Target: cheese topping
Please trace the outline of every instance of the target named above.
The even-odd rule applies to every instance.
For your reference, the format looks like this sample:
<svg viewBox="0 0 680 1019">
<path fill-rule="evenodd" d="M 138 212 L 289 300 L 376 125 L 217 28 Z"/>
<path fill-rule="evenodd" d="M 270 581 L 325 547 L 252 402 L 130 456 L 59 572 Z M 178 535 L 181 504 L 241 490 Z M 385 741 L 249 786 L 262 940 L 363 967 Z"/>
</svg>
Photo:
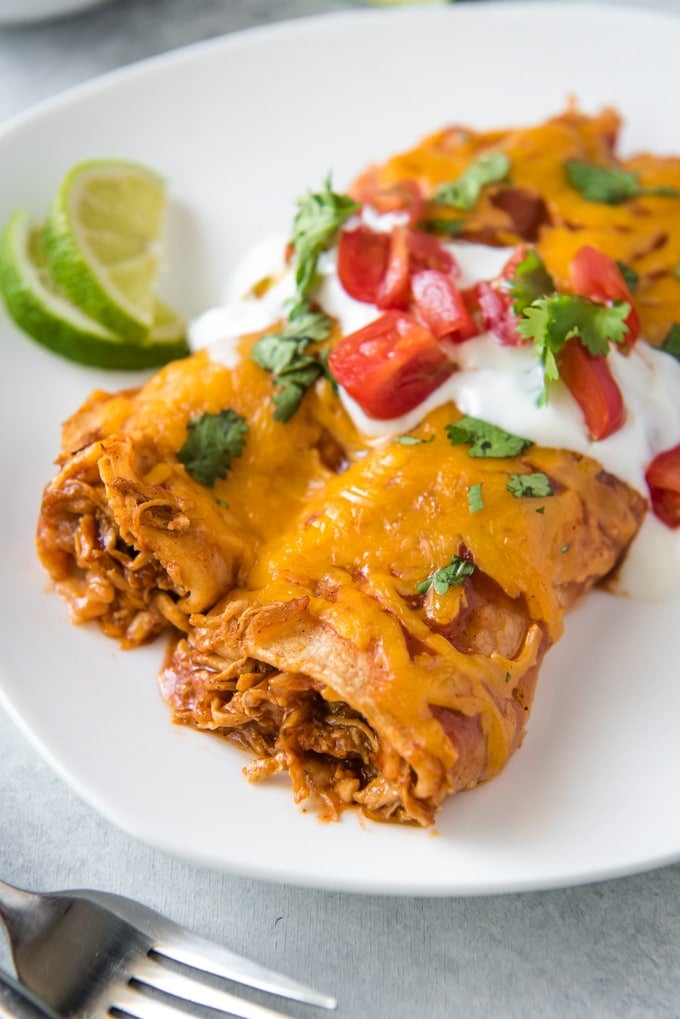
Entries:
<svg viewBox="0 0 680 1019">
<path fill-rule="evenodd" d="M 613 348 L 608 355 L 611 371 L 622 393 L 626 409 L 625 425 L 608 438 L 595 442 L 589 439 L 579 406 L 561 381 L 551 384 L 548 403 L 540 407 L 537 399 L 543 384 L 541 366 L 532 346 L 504 346 L 490 333 L 484 333 L 455 347 L 457 371 L 410 413 L 387 421 L 368 417 L 353 399 L 340 390 L 340 400 L 359 432 L 368 438 L 389 437 L 410 431 L 433 409 L 453 401 L 462 413 L 478 417 L 544 446 L 567 449 L 593 457 L 609 472 L 628 482 L 647 498 L 644 470 L 653 457 L 680 442 L 680 362 L 640 340 L 626 356 Z M 264 330 L 285 316 L 285 305 L 294 292 L 294 272 L 283 263 L 284 241 L 281 237 L 272 237 L 255 246 L 238 268 L 227 289 L 224 306 L 207 311 L 191 325 L 190 337 L 193 348 L 208 348 L 210 359 L 233 369 L 239 359 L 238 342 L 244 334 Z M 651 600 L 680 598 L 680 536 L 649 513 L 616 581 L 616 590 Z M 336 321 L 343 336 L 358 330 L 383 314 L 375 305 L 360 302 L 347 295 L 338 278 L 335 247 L 322 255 L 319 265 L 321 280 L 315 300 Z M 471 243 L 453 243 L 447 245 L 461 269 L 460 287 L 497 276 L 510 255 L 509 250 Z M 261 280 L 273 281 L 268 287 L 258 287 Z M 376 216 L 371 216 L 371 227 L 376 228 Z"/>
</svg>

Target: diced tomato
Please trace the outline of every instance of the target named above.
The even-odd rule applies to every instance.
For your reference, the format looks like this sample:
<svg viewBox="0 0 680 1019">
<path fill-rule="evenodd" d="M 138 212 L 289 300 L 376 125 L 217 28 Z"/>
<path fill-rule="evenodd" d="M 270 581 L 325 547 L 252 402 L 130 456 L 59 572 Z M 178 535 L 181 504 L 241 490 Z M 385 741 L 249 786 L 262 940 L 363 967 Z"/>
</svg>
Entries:
<svg viewBox="0 0 680 1019">
<path fill-rule="evenodd" d="M 482 281 L 476 285 L 476 301 L 482 323 L 485 329 L 493 333 L 500 342 L 505 345 L 517 346 L 526 342 L 517 329 L 517 319 L 512 306 L 512 298 L 509 292 L 496 282 Z"/>
<path fill-rule="evenodd" d="M 376 232 L 365 226 L 361 225 L 354 229 L 341 231 L 338 248 L 338 276 L 345 291 L 352 297 L 362 302 L 374 304 L 388 264 L 390 241 L 389 235 Z"/>
<path fill-rule="evenodd" d="M 465 304 L 463 296 L 449 274 L 430 269 L 417 272 L 412 278 L 411 283 L 414 307 L 420 317 L 438 339 L 446 338 L 454 342 L 462 342 L 478 334 L 477 327 Z"/>
<path fill-rule="evenodd" d="M 505 280 L 511 280 L 515 277 L 517 268 L 526 257 L 529 249 L 526 244 L 518 244 L 515 248 L 512 254 L 504 265 L 501 271 L 501 278 Z"/>
<path fill-rule="evenodd" d="M 367 414 L 378 419 L 387 419 L 400 416 L 415 407 L 441 384 L 454 371 L 454 366 L 430 331 L 411 316 L 397 311 L 389 311 L 367 326 L 344 338 L 329 353 L 328 364 L 332 375 Z"/>
<path fill-rule="evenodd" d="M 412 279 L 420 272 L 429 270 L 444 274 L 459 275 L 459 269 L 451 253 L 446 250 L 436 238 L 423 232 L 404 226 L 398 226 L 393 229 L 390 235 L 390 245 L 387 265 L 384 277 L 378 289 L 375 302 L 381 309 L 397 309 L 406 310 L 412 295 Z"/>
<path fill-rule="evenodd" d="M 380 309 L 404 309 L 408 306 L 410 295 L 410 277 L 409 230 L 405 225 L 393 229 L 389 237 L 389 250 L 386 268 L 376 294 L 375 303 Z"/>
<path fill-rule="evenodd" d="M 592 246 L 587 245 L 581 248 L 572 259 L 569 268 L 571 283 L 575 293 L 601 303 L 611 303 L 615 301 L 623 301 L 629 304 L 631 309 L 626 319 L 628 330 L 625 340 L 626 347 L 632 347 L 640 333 L 640 320 L 631 292 L 616 262 L 611 258 Z"/>
<path fill-rule="evenodd" d="M 655 515 L 671 528 L 676 528 L 680 526 L 680 444 L 657 455 L 648 466 L 645 477 L 649 488 L 652 507 Z"/>
<path fill-rule="evenodd" d="M 457 279 L 460 275 L 460 269 L 450 251 L 448 251 L 436 237 L 419 230 L 410 230 L 409 235 L 409 249 L 410 269 L 411 275 L 426 268 L 452 274 Z"/>
<path fill-rule="evenodd" d="M 345 291 L 352 297 L 362 302 L 375 304 L 382 309 L 407 309 L 411 294 L 411 275 L 426 268 L 457 275 L 459 270 L 454 258 L 436 238 L 405 225 L 395 227 L 389 234 L 375 231 L 364 224 L 352 229 L 344 230 L 341 234 L 338 247 L 338 276 Z"/>
<path fill-rule="evenodd" d="M 517 329 L 517 317 L 513 309 L 513 301 L 508 289 L 508 281 L 514 277 L 517 267 L 526 256 L 528 246 L 521 244 L 516 247 L 497 278 L 487 281 L 481 281 L 475 285 L 473 302 L 468 301 L 468 306 L 478 311 L 483 328 L 491 332 L 504 345 L 517 346 L 526 342 Z"/>
<path fill-rule="evenodd" d="M 581 408 L 584 415 L 590 436 L 594 440 L 601 440 L 618 430 L 623 423 L 625 415 L 624 405 L 621 393 L 611 373 L 606 356 L 602 355 L 593 356 L 577 339 L 568 341 L 558 356 L 559 371 L 562 379 Z"/>
</svg>

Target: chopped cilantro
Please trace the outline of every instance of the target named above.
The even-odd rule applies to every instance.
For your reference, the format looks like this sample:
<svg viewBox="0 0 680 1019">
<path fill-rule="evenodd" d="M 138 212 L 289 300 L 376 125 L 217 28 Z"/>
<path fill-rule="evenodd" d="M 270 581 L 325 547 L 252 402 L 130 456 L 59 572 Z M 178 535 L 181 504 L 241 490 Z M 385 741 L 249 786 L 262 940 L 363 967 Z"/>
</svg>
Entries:
<svg viewBox="0 0 680 1019">
<path fill-rule="evenodd" d="M 661 349 L 675 358 L 680 362 L 680 324 L 674 322 L 661 345 Z"/>
<path fill-rule="evenodd" d="M 640 277 L 638 273 L 628 264 L 620 260 L 616 260 L 616 264 L 620 271 L 629 290 L 634 293 L 638 286 Z"/>
<path fill-rule="evenodd" d="M 306 312 L 289 321 L 278 333 L 267 333 L 252 346 L 251 357 L 259 366 L 272 373 L 274 384 L 279 387 L 273 398 L 275 420 L 288 421 L 295 413 L 306 391 L 326 370 L 321 358 L 304 353 L 309 342 L 319 342 L 329 336 L 331 324 L 327 316 L 321 313 Z"/>
<path fill-rule="evenodd" d="M 521 316 L 525 309 L 539 298 L 555 293 L 555 284 L 541 257 L 535 249 L 529 249 L 524 257 L 515 269 L 513 276 L 509 282 L 508 290 L 513 300 L 513 311 L 517 316 Z"/>
<path fill-rule="evenodd" d="M 462 231 L 465 225 L 465 221 L 460 219 L 451 218 L 451 219 L 435 217 L 428 219 L 424 219 L 418 223 L 419 228 L 429 233 L 438 234 L 448 236 L 456 236 Z"/>
<path fill-rule="evenodd" d="M 551 496 L 554 494 L 550 480 L 546 474 L 542 472 L 536 472 L 529 474 L 511 474 L 506 487 L 508 491 L 517 498 L 541 498 Z"/>
<path fill-rule="evenodd" d="M 468 486 L 467 492 L 468 496 L 468 504 L 470 513 L 473 514 L 480 511 L 484 508 L 482 489 L 482 483 L 477 483 L 472 485 Z"/>
<path fill-rule="evenodd" d="M 494 151 L 483 154 L 476 160 L 453 182 L 440 186 L 434 196 L 434 200 L 439 203 L 463 210 L 471 210 L 477 202 L 484 187 L 492 184 L 499 183 L 507 179 L 511 166 L 510 160 L 506 154 L 500 151 Z"/>
<path fill-rule="evenodd" d="M 296 264 L 295 276 L 296 292 L 289 311 L 290 318 L 294 319 L 307 310 L 310 297 L 317 280 L 316 270 L 319 257 L 324 250 L 329 247 L 341 226 L 360 208 L 360 204 L 347 195 L 333 192 L 329 176 L 321 192 L 309 192 L 299 200 L 294 222 L 291 243 L 295 252 Z"/>
<path fill-rule="evenodd" d="M 472 562 L 454 554 L 450 563 L 446 566 L 436 570 L 424 580 L 417 584 L 416 590 L 423 595 L 432 586 L 437 594 L 443 595 L 453 586 L 461 585 L 467 576 L 471 575 L 475 570 L 475 566 Z"/>
<path fill-rule="evenodd" d="M 680 278 L 680 265 L 674 267 L 672 271 L 674 276 L 677 278 Z"/>
<path fill-rule="evenodd" d="M 411 445 L 424 444 L 433 442 L 435 437 L 433 433 L 427 438 L 406 434 L 400 434 L 402 435 L 397 435 L 395 441 L 403 445 Z"/>
<path fill-rule="evenodd" d="M 577 336 L 583 346 L 594 356 L 608 353 L 610 342 L 622 343 L 627 333 L 626 319 L 630 310 L 629 304 L 619 301 L 610 307 L 576 295 L 557 294 L 550 297 L 540 298 L 524 309 L 523 315 L 517 324 L 518 333 L 528 340 L 532 340 L 543 366 L 545 383 L 560 378 L 556 358 L 568 340 Z M 546 393 L 545 387 L 540 401 L 545 403 Z"/>
<path fill-rule="evenodd" d="M 620 204 L 630 199 L 643 196 L 656 196 L 679 197 L 680 193 L 676 188 L 667 186 L 653 187 L 645 187 L 640 184 L 637 174 L 615 167 L 607 167 L 572 158 L 564 164 L 570 185 L 577 190 L 586 201 L 614 205 Z"/>
<path fill-rule="evenodd" d="M 470 416 L 466 416 L 446 426 L 447 436 L 452 445 L 469 444 L 468 455 L 472 457 L 501 458 L 517 456 L 533 443 L 529 440 L 519 437 L 487 422 Z"/>
<path fill-rule="evenodd" d="M 241 415 L 230 409 L 224 409 L 215 414 L 206 413 L 188 422 L 189 435 L 178 453 L 178 457 L 190 475 L 201 484 L 212 488 L 217 478 L 224 478 L 231 466 L 231 458 L 241 455 L 245 442 L 248 425 Z"/>
</svg>

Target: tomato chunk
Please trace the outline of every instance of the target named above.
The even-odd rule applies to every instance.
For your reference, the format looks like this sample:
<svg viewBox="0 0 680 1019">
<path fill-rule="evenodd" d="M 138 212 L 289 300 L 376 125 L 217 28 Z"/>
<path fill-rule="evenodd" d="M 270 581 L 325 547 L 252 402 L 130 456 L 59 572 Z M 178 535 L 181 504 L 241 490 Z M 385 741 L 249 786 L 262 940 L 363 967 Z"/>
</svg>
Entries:
<svg viewBox="0 0 680 1019">
<path fill-rule="evenodd" d="M 623 301 L 629 304 L 631 309 L 626 319 L 628 330 L 625 340 L 626 347 L 632 347 L 640 335 L 640 320 L 631 292 L 616 262 L 611 258 L 592 246 L 586 245 L 578 251 L 571 261 L 569 268 L 571 283 L 575 293 L 601 303 L 611 303 L 615 301 Z"/>
<path fill-rule="evenodd" d="M 457 275 L 459 270 L 454 258 L 435 238 L 404 224 L 395 227 L 389 234 L 376 231 L 363 224 L 355 228 L 344 230 L 341 234 L 338 246 L 338 276 L 343 287 L 350 296 L 362 302 L 375 304 L 382 309 L 407 309 L 411 296 L 411 276 L 426 268 Z"/>
<path fill-rule="evenodd" d="M 410 267 L 409 234 L 408 228 L 402 226 L 394 228 L 389 236 L 389 250 L 387 262 L 383 277 L 378 287 L 374 303 L 381 309 L 406 308 L 410 298 Z"/>
<path fill-rule="evenodd" d="M 379 419 L 388 419 L 397 417 L 413 409 L 442 383 L 454 371 L 454 366 L 430 331 L 410 315 L 395 311 L 388 311 L 377 320 L 340 341 L 330 352 L 328 360 L 329 369 L 337 381 L 369 416 Z"/>
<path fill-rule="evenodd" d="M 493 333 L 496 338 L 504 345 L 517 346 L 526 342 L 517 329 L 517 319 L 512 306 L 512 298 L 509 292 L 498 282 L 482 281 L 476 285 L 476 302 L 482 323 L 485 329 Z"/>
<path fill-rule="evenodd" d="M 680 444 L 657 455 L 651 462 L 647 469 L 645 477 L 649 488 L 653 512 L 660 519 L 669 527 L 676 528 L 680 526 Z"/>
<path fill-rule="evenodd" d="M 478 329 L 465 303 L 463 296 L 454 283 L 450 275 L 433 269 L 427 269 L 414 274 L 411 283 L 414 306 L 420 317 L 438 339 L 446 338 L 456 342 L 462 342 L 478 334 Z"/>
<path fill-rule="evenodd" d="M 419 230 L 410 230 L 409 235 L 409 262 L 411 275 L 424 269 L 431 269 L 450 274 L 456 278 L 460 277 L 460 269 L 453 255 L 442 244 L 436 237 Z"/>
<path fill-rule="evenodd" d="M 343 288 L 352 298 L 367 303 L 375 303 L 380 285 L 385 274 L 388 262 L 390 243 L 389 235 L 375 232 L 363 224 L 354 229 L 341 231 L 338 248 L 338 275 Z"/>
<path fill-rule="evenodd" d="M 590 436 L 594 440 L 601 440 L 612 434 L 620 428 L 624 421 L 625 411 L 622 395 L 611 373 L 606 357 L 602 355 L 593 356 L 576 338 L 566 343 L 558 358 L 560 376 L 581 408 L 584 415 Z"/>
<path fill-rule="evenodd" d="M 503 345 L 518 346 L 526 342 L 517 329 L 518 318 L 513 309 L 513 299 L 510 293 L 508 281 L 512 280 L 518 266 L 525 257 L 528 249 L 526 245 L 518 245 L 504 266 L 499 276 L 491 280 L 481 281 L 475 285 L 474 303 L 484 328 L 492 333 Z"/>
</svg>

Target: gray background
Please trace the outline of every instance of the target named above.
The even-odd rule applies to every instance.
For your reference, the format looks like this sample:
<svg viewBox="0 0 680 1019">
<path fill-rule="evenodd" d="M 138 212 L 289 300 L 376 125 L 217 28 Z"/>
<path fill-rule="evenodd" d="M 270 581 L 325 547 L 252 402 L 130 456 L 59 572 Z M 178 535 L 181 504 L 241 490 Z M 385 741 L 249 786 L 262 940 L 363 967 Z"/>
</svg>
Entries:
<svg viewBox="0 0 680 1019">
<path fill-rule="evenodd" d="M 57 778 L 13 724 L 0 711 L 0 876 L 30 888 L 102 887 L 136 897 L 200 932 L 339 996 L 338 1019 L 416 1019 L 512 1017 L 680 1017 L 680 865 L 621 880 L 573 889 L 490 898 L 432 899 L 377 897 L 319 892 L 247 880 L 193 866 L 137 843 L 99 817 Z M 84 14 L 29 26 L 0 28 L 0 120 L 41 99 L 102 72 L 190 42 L 269 21 L 361 5 L 333 0 L 118 0 Z M 680 0 L 656 0 L 643 6 L 680 11 Z M 290 1014 L 313 1017 L 315 1009 L 290 1006 Z M 10 966 L 5 943 L 0 944 L 0 965 Z"/>
</svg>

